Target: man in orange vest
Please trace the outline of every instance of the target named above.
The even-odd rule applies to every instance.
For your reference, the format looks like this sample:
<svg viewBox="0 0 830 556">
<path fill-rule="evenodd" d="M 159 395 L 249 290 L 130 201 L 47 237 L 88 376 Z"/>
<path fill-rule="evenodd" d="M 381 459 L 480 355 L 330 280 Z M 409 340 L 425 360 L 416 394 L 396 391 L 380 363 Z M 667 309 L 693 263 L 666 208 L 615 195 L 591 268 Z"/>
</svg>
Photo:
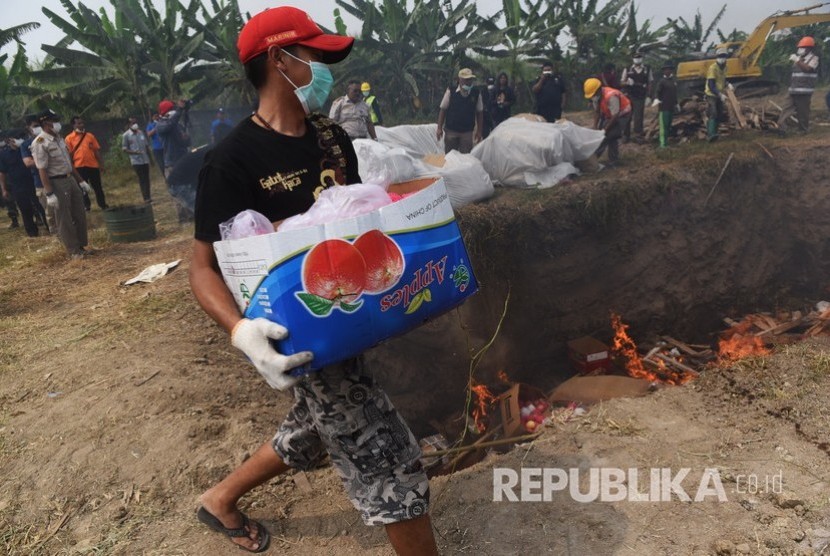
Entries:
<svg viewBox="0 0 830 556">
<path fill-rule="evenodd" d="M 89 183 L 94 191 L 98 206 L 103 210 L 108 209 L 101 181 L 101 172 L 103 165 L 100 153 L 100 145 L 94 135 L 86 130 L 84 120 L 79 116 L 74 116 L 71 120 L 73 131 L 66 136 L 65 143 L 72 159 L 72 164 L 83 179 Z M 84 204 L 87 211 L 91 209 L 91 202 L 85 197 Z"/>
<path fill-rule="evenodd" d="M 603 87 L 601 81 L 596 78 L 589 78 L 584 83 L 584 97 L 591 101 L 595 111 L 594 128 L 600 130 L 600 120 L 606 136 L 597 151 L 597 157 L 601 155 L 607 147 L 608 152 L 609 166 L 616 166 L 619 159 L 619 141 L 631 119 L 632 109 L 630 100 L 619 90 L 609 87 Z"/>
</svg>

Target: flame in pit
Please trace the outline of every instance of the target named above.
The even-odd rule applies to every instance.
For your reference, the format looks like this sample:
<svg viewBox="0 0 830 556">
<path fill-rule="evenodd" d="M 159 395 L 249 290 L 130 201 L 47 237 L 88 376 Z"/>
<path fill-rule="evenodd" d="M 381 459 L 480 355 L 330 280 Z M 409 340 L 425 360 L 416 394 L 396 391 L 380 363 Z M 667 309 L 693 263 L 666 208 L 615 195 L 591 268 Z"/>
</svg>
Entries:
<svg viewBox="0 0 830 556">
<path fill-rule="evenodd" d="M 719 362 L 728 362 L 751 356 L 768 355 L 771 351 L 765 347 L 763 340 L 759 337 L 752 334 L 749 330 L 752 325 L 751 321 L 747 319 L 741 322 L 726 333 L 726 335 L 719 340 L 718 353 Z"/>
<path fill-rule="evenodd" d="M 487 426 L 484 418 L 487 414 L 488 409 L 497 399 L 489 390 L 485 385 L 481 384 L 477 385 L 471 381 L 470 388 L 471 392 L 475 395 L 473 411 L 472 412 L 475 425 L 479 433 L 483 433 Z"/>
<path fill-rule="evenodd" d="M 636 344 L 627 332 L 629 325 L 623 323 L 620 316 L 611 312 L 611 324 L 615 332 L 612 348 L 613 352 L 624 358 L 626 362 L 625 367 L 630 377 L 676 385 L 683 384 L 695 378 L 690 374 L 680 372 L 668 367 L 661 359 L 649 360 L 650 365 L 655 366 L 654 370 L 647 369 L 643 359 L 638 352 Z"/>
<path fill-rule="evenodd" d="M 499 380 L 504 383 L 508 385 L 512 385 L 513 383 L 509 378 L 507 374 L 502 370 L 499 370 L 497 374 Z"/>
</svg>

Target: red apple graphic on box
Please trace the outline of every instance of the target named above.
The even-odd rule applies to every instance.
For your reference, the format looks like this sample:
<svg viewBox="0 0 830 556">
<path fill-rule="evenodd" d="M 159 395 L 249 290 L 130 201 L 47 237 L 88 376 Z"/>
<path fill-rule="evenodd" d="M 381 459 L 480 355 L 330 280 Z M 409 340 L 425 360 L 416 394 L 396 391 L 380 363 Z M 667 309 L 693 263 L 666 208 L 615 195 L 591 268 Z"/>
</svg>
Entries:
<svg viewBox="0 0 830 556">
<path fill-rule="evenodd" d="M 366 271 L 365 292 L 369 294 L 376 294 L 381 293 L 395 286 L 403 274 L 405 265 L 402 251 L 394 240 L 379 230 L 373 229 L 359 236 L 354 242 L 354 246 L 362 255 L 366 265 Z"/>
<path fill-rule="evenodd" d="M 345 312 L 352 312 L 358 309 L 362 303 L 358 299 L 365 290 L 367 279 L 367 266 L 361 253 L 354 245 L 343 239 L 329 239 L 314 246 L 307 254 L 302 267 L 302 280 L 305 291 L 296 294 L 312 313 L 318 316 L 327 316 L 335 306 Z"/>
</svg>

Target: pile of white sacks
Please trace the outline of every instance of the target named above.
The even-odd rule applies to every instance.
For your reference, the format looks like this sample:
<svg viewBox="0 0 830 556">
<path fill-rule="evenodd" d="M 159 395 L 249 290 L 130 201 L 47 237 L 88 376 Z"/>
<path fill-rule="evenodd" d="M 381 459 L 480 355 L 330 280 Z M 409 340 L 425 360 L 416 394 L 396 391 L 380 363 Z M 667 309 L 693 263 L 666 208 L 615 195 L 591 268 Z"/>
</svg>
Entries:
<svg viewBox="0 0 830 556">
<path fill-rule="evenodd" d="M 516 116 L 503 122 L 468 155 L 452 151 L 443 157 L 443 166 L 439 166 L 444 149 L 443 143 L 436 140 L 436 124 L 389 127 L 376 127 L 378 142 L 361 139 L 353 141 L 363 182 L 386 185 L 423 177 L 441 175 L 444 179 L 454 209 L 491 197 L 495 184 L 512 187 L 533 188 L 546 188 L 551 187 L 570 175 L 580 174 L 573 163 L 589 158 L 597 149 L 603 138 L 603 133 L 578 126 L 570 122 L 556 123 L 534 122 Z"/>
</svg>

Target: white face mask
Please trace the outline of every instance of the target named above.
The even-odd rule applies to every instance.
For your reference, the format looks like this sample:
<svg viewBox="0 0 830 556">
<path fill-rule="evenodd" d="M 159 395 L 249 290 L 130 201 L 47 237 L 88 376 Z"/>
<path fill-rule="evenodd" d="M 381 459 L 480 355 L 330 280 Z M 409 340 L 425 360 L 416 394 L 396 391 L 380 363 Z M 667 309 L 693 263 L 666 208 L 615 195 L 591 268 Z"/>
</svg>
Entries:
<svg viewBox="0 0 830 556">
<path fill-rule="evenodd" d="M 716 61 L 718 65 L 722 67 L 726 65 L 727 59 L 723 57 L 718 57 Z"/>
<path fill-rule="evenodd" d="M 24 141 L 21 139 L 18 138 L 13 140 L 15 146 L 19 148 L 23 143 Z"/>
<path fill-rule="evenodd" d="M 797 55 L 800 57 L 804 56 L 807 52 L 806 48 L 798 48 L 797 51 Z"/>
<path fill-rule="evenodd" d="M 35 136 L 37 136 L 41 134 L 42 132 L 42 127 L 40 126 L 36 126 L 32 128 L 32 134 Z"/>
<path fill-rule="evenodd" d="M 139 129 L 139 128 L 138 124 L 132 124 L 130 127 L 130 129 L 134 131 L 138 131 Z"/>
<path fill-rule="evenodd" d="M 643 61 L 643 58 L 639 58 L 633 58 L 633 63 L 636 65 L 641 65 Z"/>
<path fill-rule="evenodd" d="M 53 129 L 56 134 L 61 132 L 62 127 L 60 122 L 55 122 L 53 125 Z"/>
</svg>

